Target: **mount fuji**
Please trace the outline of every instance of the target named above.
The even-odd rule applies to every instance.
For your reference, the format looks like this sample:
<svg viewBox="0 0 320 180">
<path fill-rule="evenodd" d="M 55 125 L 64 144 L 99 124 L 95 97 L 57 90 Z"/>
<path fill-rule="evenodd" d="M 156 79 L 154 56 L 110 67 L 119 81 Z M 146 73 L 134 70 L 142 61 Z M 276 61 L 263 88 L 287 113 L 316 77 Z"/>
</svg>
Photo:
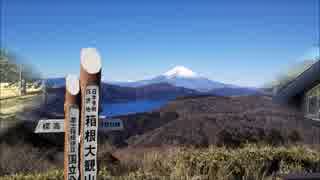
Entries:
<svg viewBox="0 0 320 180">
<path fill-rule="evenodd" d="M 257 94 L 260 93 L 260 89 L 256 88 L 243 87 L 232 85 L 210 80 L 202 76 L 183 66 L 177 66 L 172 69 L 160 75 L 150 79 L 133 82 L 106 82 L 102 83 L 103 89 L 106 89 L 106 94 L 109 94 L 110 97 L 108 101 L 116 99 L 138 99 L 141 97 L 147 98 L 152 97 L 180 96 L 194 94 L 203 94 L 223 96 L 236 96 Z M 45 84 L 50 88 L 62 88 L 65 86 L 65 82 L 64 78 L 50 78 L 45 80 Z"/>
<path fill-rule="evenodd" d="M 176 66 L 176 67 L 159 76 L 157 76 L 151 79 L 138 81 L 134 82 L 113 82 L 113 84 L 116 84 L 121 86 L 132 87 L 137 87 L 144 86 L 152 84 L 165 83 L 178 87 L 181 87 L 189 89 L 196 90 L 200 92 L 207 92 L 211 91 L 215 89 L 232 88 L 236 87 L 237 86 L 221 83 L 222 82 L 213 81 L 201 76 L 198 74 L 187 68 L 183 66 Z"/>
</svg>

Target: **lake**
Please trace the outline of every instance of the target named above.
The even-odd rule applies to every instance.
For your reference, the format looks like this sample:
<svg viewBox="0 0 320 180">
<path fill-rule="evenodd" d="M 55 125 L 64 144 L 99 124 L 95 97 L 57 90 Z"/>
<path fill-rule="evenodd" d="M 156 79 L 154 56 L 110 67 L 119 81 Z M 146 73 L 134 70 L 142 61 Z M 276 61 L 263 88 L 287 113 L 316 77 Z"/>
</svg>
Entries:
<svg viewBox="0 0 320 180">
<path fill-rule="evenodd" d="M 155 100 L 140 100 L 124 102 L 112 103 L 104 103 L 103 106 L 103 110 L 101 114 L 106 116 L 109 117 L 139 113 L 147 112 L 155 110 L 167 104 L 172 98 L 171 99 L 167 98 L 169 99 Z M 0 134 L 4 133 L 6 129 L 13 126 L 18 122 L 11 119 L 9 120 L 1 120 L 0 118 Z"/>
<path fill-rule="evenodd" d="M 117 103 L 107 103 L 103 104 L 103 110 L 102 115 L 104 115 L 108 117 L 123 115 L 125 115 L 137 113 L 147 112 L 155 110 L 165 105 L 169 102 L 169 99 L 164 99 L 166 100 L 141 100 L 125 102 Z"/>
</svg>

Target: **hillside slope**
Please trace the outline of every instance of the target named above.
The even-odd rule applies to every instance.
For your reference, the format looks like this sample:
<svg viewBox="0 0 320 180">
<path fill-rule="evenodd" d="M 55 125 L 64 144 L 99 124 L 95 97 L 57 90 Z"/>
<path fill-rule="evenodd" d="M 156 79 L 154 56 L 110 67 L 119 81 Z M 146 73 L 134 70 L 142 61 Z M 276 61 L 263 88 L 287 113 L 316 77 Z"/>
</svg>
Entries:
<svg viewBox="0 0 320 180">
<path fill-rule="evenodd" d="M 145 113 L 134 114 L 118 117 L 123 120 L 125 131 L 101 133 L 99 137 L 101 143 L 107 141 L 115 145 L 122 146 L 150 146 L 173 145 L 194 145 L 204 147 L 211 145 L 223 145 L 238 146 L 244 143 L 258 143 L 262 142 L 275 145 L 293 142 L 301 141 L 305 143 L 314 144 L 320 143 L 320 122 L 312 122 L 304 119 L 303 115 L 293 110 L 274 103 L 270 97 L 262 96 L 218 97 L 220 96 L 188 96 L 178 98 L 160 109 Z M 50 103 L 50 114 L 54 111 L 59 114 L 57 111 L 63 111 L 61 104 L 59 104 L 64 102 L 58 97 L 59 101 L 52 101 L 53 104 Z M 21 136 L 27 137 L 26 131 L 11 131 L 14 132 L 19 132 Z M 57 118 L 53 115 L 45 115 L 49 118 Z M 13 134 L 4 137 L 12 137 L 16 137 L 17 134 Z M 40 110 L 40 114 L 46 114 L 44 109 Z M 47 139 L 53 139 L 60 138 L 54 136 Z M 34 127 L 29 130 L 33 131 Z M 33 136 L 29 139 L 34 139 Z"/>
<path fill-rule="evenodd" d="M 171 113 L 176 113 L 177 115 L 175 119 L 168 121 L 163 118 L 154 119 L 150 118 L 144 121 L 152 121 L 159 124 L 159 121 L 166 121 L 163 125 L 135 136 L 131 137 L 128 141 L 130 145 L 145 145 L 149 146 L 166 144 L 173 145 L 193 145 L 206 146 L 212 144 L 223 145 L 221 144 L 239 145 L 245 142 L 264 142 L 274 144 L 281 144 L 290 141 L 303 141 L 307 143 L 319 143 L 320 128 L 311 127 L 311 122 L 305 120 L 301 114 L 293 110 L 278 105 L 273 103 L 270 97 L 259 96 L 226 97 L 209 96 L 180 98 L 170 103 L 153 114 L 160 113 L 159 117 L 164 114 Z M 139 121 L 139 116 L 138 114 L 135 121 Z"/>
</svg>

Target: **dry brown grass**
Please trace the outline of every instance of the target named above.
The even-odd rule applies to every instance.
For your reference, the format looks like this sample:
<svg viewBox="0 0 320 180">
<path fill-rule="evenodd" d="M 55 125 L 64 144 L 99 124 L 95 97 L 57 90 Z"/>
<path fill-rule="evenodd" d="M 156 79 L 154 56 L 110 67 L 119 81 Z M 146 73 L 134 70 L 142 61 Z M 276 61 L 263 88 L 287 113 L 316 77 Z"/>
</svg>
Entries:
<svg viewBox="0 0 320 180">
<path fill-rule="evenodd" d="M 57 168 L 57 162 L 48 160 L 48 156 L 53 153 L 48 150 L 44 151 L 26 144 L 9 145 L 7 144 L 0 144 L 0 174 L 4 175 L 5 174 L 27 173 L 34 172 L 40 173 L 45 172 L 52 169 Z"/>
<path fill-rule="evenodd" d="M 254 180 L 266 180 L 271 179 L 274 174 L 302 173 L 311 172 L 318 172 L 320 169 L 320 152 L 316 150 L 303 146 L 277 147 L 252 145 L 248 145 L 242 148 L 230 149 L 223 147 L 212 147 L 203 149 L 188 147 L 154 147 L 130 148 L 119 150 L 114 154 L 122 161 L 111 165 L 111 162 L 107 166 L 100 163 L 100 179 L 113 180 L 138 180 L 142 179 L 149 180 L 159 180 L 163 179 L 182 180 Z M 0 179 L 29 179 L 36 180 L 63 179 L 63 175 L 62 170 L 57 171 L 49 165 L 47 168 L 52 170 L 39 174 L 42 170 L 40 169 L 32 173 L 30 169 L 21 168 L 26 173 L 19 173 L 19 175 L 5 176 Z M 32 161 L 39 164 L 39 159 L 31 157 L 27 158 L 22 161 Z M 19 164 L 14 164 L 18 167 L 23 166 Z M 37 152 L 31 151 L 33 153 L 37 154 Z M 281 176 L 277 175 L 278 179 Z M 23 147 L 27 150 L 29 148 Z M 47 161 L 40 161 L 42 163 Z"/>
</svg>

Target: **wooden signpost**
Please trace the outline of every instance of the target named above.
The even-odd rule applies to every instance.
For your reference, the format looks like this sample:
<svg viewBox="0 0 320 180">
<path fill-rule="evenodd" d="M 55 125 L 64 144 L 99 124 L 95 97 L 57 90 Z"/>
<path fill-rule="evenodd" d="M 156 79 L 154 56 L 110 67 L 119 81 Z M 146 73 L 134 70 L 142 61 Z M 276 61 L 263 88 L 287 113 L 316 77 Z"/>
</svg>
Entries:
<svg viewBox="0 0 320 180">
<path fill-rule="evenodd" d="M 36 128 L 34 132 L 37 133 L 61 133 L 65 132 L 64 125 L 64 119 L 42 119 L 40 120 L 39 120 Z M 103 116 L 99 116 L 99 122 L 98 120 L 99 125 L 98 127 L 98 131 L 104 132 L 117 131 L 121 131 L 124 129 L 124 125 L 122 120 L 117 118 L 116 119 L 112 118 L 107 118 Z"/>
<path fill-rule="evenodd" d="M 81 61 L 80 78 L 80 82 L 82 101 L 81 119 L 80 128 L 81 126 L 80 134 L 81 138 L 80 143 L 80 158 L 81 180 L 97 180 L 97 173 L 98 169 L 97 167 L 98 137 L 97 139 L 98 131 L 98 122 L 99 103 L 101 75 L 101 59 L 99 55 L 95 49 L 91 48 L 81 50 Z"/>
<path fill-rule="evenodd" d="M 106 119 L 100 116 L 99 115 L 99 108 L 101 93 L 100 94 L 101 72 L 102 69 L 100 56 L 95 48 L 86 48 L 81 50 L 80 80 L 75 76 L 67 76 L 66 81 L 66 88 L 64 109 L 65 115 L 65 119 L 58 119 L 40 120 L 35 130 L 35 133 L 58 133 L 63 132 L 65 133 L 64 144 L 64 180 L 98 180 L 97 174 L 98 168 L 97 164 L 98 142 L 98 128 L 104 131 L 118 131 L 123 130 L 124 127 L 121 119 Z M 99 128 L 99 124 L 101 124 L 101 128 Z"/>
<path fill-rule="evenodd" d="M 64 179 L 69 180 L 78 180 L 80 175 L 79 164 L 79 129 L 80 107 L 80 96 L 79 79 L 75 76 L 67 76 L 66 81 L 65 101 L 64 108 L 65 114 L 64 127 L 65 131 L 64 146 Z"/>
</svg>

